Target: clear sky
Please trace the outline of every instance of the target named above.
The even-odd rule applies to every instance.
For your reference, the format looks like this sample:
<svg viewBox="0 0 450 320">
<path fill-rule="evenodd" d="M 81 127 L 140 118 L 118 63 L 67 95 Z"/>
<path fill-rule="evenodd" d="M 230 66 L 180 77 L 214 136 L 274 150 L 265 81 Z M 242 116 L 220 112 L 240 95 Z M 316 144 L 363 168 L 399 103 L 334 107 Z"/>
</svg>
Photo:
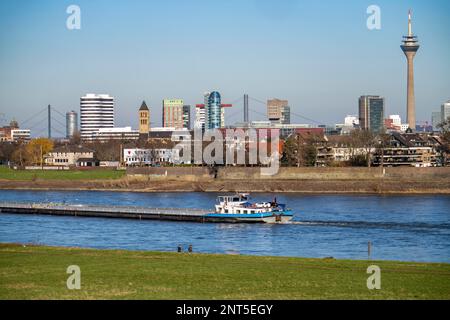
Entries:
<svg viewBox="0 0 450 320">
<path fill-rule="evenodd" d="M 357 98 L 364 94 L 377 94 L 386 97 L 386 114 L 400 114 L 406 121 L 406 60 L 400 48 L 402 36 L 407 33 L 407 11 L 413 9 L 413 31 L 419 36 L 421 47 L 415 60 L 417 120 L 429 120 L 433 111 L 450 98 L 450 29 L 449 24 L 450 0 L 425 1 L 419 0 L 329 0 L 325 1 L 275 0 L 181 0 L 148 1 L 128 0 L 42 0 L 38 1 L 4 0 L 0 2 L 0 114 L 0 121 L 15 118 L 21 123 L 50 104 L 63 113 L 72 109 L 79 112 L 79 98 L 86 93 L 108 93 L 116 97 L 116 125 L 137 127 L 137 111 L 143 99 L 151 107 L 153 126 L 161 125 L 161 101 L 165 98 L 183 98 L 187 104 L 201 103 L 203 91 L 220 90 L 224 102 L 233 103 L 245 93 L 260 100 L 274 97 L 288 99 L 294 113 L 328 124 L 342 123 L 345 115 L 357 113 Z M 66 25 L 66 7 L 76 3 L 81 9 L 81 30 L 67 30 Z M 381 30 L 370 31 L 366 26 L 367 7 L 373 3 L 381 8 Z M 242 102 L 238 102 L 233 111 L 229 111 L 228 122 L 242 121 Z M 45 129 L 45 123 L 35 124 L 46 117 L 42 113 L 23 125 L 35 127 L 34 133 Z M 265 106 L 251 101 L 250 108 L 264 114 Z M 251 113 L 251 120 L 262 120 L 261 114 Z M 293 116 L 292 123 L 306 123 L 303 119 Z"/>
</svg>

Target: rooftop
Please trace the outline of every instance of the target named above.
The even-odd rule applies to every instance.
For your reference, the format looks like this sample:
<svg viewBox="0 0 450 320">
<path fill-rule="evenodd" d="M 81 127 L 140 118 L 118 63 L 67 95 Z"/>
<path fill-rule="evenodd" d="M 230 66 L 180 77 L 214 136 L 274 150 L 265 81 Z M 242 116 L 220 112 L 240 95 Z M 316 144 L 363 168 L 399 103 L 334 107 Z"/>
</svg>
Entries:
<svg viewBox="0 0 450 320">
<path fill-rule="evenodd" d="M 143 101 L 141 106 L 139 110 L 142 111 L 147 111 L 149 110 L 145 102 L 146 101 Z"/>
<path fill-rule="evenodd" d="M 50 152 L 51 153 L 83 153 L 94 152 L 94 151 L 86 147 L 79 145 L 65 145 L 63 146 L 57 147 Z"/>
</svg>

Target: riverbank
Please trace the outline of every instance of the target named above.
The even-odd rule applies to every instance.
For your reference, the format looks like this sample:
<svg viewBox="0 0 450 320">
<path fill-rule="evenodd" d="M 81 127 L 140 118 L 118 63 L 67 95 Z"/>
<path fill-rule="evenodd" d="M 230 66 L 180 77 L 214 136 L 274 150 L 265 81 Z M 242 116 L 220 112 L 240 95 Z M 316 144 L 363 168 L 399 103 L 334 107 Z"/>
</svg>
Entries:
<svg viewBox="0 0 450 320">
<path fill-rule="evenodd" d="M 87 191 L 91 190 L 102 191 L 137 192 L 252 192 L 321 194 L 450 194 L 450 184 L 449 180 L 441 181 L 418 181 L 413 178 L 405 179 L 401 181 L 383 180 L 361 180 L 357 181 L 341 180 L 272 180 L 268 181 L 248 180 L 226 180 L 222 179 L 206 181 L 193 181 L 148 179 L 143 177 L 126 177 L 113 180 L 46 180 L 22 181 L 0 180 L 0 190 L 38 190 Z"/>
<path fill-rule="evenodd" d="M 0 189 L 33 190 L 88 190 L 111 191 L 149 192 L 258 192 L 332 194 L 450 194 L 450 168 L 387 168 L 383 171 L 378 168 L 281 168 L 275 176 L 261 176 L 259 168 L 220 168 L 214 173 L 209 168 L 195 167 L 164 167 L 162 168 L 129 168 L 126 173 L 122 171 L 101 170 L 73 171 L 61 171 L 30 173 L 22 171 L 6 172 L 0 171 Z"/>
<path fill-rule="evenodd" d="M 450 264 L 437 264 L 379 261 L 360 261 L 325 259 L 313 259 L 195 254 L 108 250 L 100 250 L 8 244 L 0 244 L 0 299 L 441 299 L 450 300 Z M 66 270 L 69 265 L 78 265 L 81 270 L 81 290 L 68 290 L 66 286 L 67 275 Z M 366 283 L 369 276 L 366 272 L 369 265 L 378 265 L 381 269 L 381 290 L 368 290 Z"/>
</svg>

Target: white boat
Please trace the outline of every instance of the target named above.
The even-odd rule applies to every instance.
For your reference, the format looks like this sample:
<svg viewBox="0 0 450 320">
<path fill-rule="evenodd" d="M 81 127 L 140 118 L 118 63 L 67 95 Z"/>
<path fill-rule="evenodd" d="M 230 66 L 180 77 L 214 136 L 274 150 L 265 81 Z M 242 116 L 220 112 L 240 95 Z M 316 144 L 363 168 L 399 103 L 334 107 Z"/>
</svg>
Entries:
<svg viewBox="0 0 450 320">
<path fill-rule="evenodd" d="M 259 223 L 285 223 L 293 219 L 293 214 L 291 210 L 286 208 L 285 204 L 277 203 L 276 198 L 272 202 L 250 203 L 250 194 L 243 193 L 232 196 L 219 196 L 217 199 L 217 203 L 215 206 L 215 212 L 206 215 L 206 217 L 219 220 L 217 221 L 234 222 Z"/>
</svg>

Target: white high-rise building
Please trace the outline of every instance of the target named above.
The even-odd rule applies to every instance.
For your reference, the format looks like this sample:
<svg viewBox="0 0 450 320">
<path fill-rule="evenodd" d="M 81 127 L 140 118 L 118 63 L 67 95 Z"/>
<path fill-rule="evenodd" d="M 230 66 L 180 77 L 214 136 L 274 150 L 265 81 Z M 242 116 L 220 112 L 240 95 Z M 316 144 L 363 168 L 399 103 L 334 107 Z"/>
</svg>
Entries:
<svg viewBox="0 0 450 320">
<path fill-rule="evenodd" d="M 433 129 L 434 131 L 438 131 L 440 130 L 439 126 L 442 122 L 442 116 L 441 111 L 434 111 L 436 112 L 432 112 L 432 123 Z"/>
<path fill-rule="evenodd" d="M 91 140 L 95 134 L 99 129 L 110 128 L 114 128 L 114 97 L 104 94 L 88 94 L 80 98 L 80 128 L 81 138 L 84 140 Z"/>
<path fill-rule="evenodd" d="M 393 125 L 401 127 L 402 123 L 400 115 L 389 115 L 389 119 L 393 121 L 392 122 Z"/>
<path fill-rule="evenodd" d="M 359 120 L 358 116 L 354 115 L 347 115 L 344 120 L 344 126 L 349 127 L 353 127 L 357 125 L 359 125 Z"/>
<path fill-rule="evenodd" d="M 447 120 L 450 116 L 450 100 L 442 104 L 441 109 L 441 122 L 443 122 Z"/>
<path fill-rule="evenodd" d="M 200 104 L 196 105 L 196 113 L 194 127 L 196 129 L 205 129 L 207 120 L 206 121 L 207 113 L 206 115 L 206 110 L 208 103 L 209 97 L 211 93 L 210 92 L 206 92 L 203 94 L 204 98 L 204 104 Z"/>
<path fill-rule="evenodd" d="M 205 129 L 205 125 L 206 121 L 205 116 L 205 105 L 201 104 L 200 104 L 196 106 L 195 119 L 194 129 Z"/>
</svg>

